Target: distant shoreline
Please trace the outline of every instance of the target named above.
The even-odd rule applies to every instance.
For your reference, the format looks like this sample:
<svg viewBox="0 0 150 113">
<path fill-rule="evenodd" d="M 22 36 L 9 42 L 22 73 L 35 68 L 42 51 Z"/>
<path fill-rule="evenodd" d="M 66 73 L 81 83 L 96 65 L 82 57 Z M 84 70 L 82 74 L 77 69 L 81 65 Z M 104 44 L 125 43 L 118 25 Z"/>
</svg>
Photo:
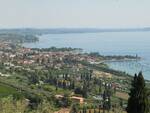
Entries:
<svg viewBox="0 0 150 113">
<path fill-rule="evenodd" d="M 95 33 L 110 32 L 148 32 L 150 31 L 150 27 L 144 27 L 142 28 L 38 28 L 40 29 L 36 28 L 18 28 L 12 29 L 14 28 L 10 29 L 9 28 L 7 29 L 8 28 L 2 29 L 0 29 L 0 34 L 3 33 L 16 33 L 37 35 L 52 34 L 65 34 L 69 33 L 67 34 L 72 33 Z"/>
<path fill-rule="evenodd" d="M 142 59 L 114 59 L 112 60 L 105 60 L 103 61 L 104 63 L 109 62 L 119 62 L 132 61 L 138 61 Z"/>
</svg>

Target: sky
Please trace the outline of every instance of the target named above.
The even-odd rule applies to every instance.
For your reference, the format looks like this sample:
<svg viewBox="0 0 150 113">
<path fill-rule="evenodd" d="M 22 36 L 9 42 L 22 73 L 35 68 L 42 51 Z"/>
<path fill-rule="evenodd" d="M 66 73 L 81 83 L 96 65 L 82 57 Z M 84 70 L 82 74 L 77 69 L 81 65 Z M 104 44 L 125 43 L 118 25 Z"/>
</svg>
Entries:
<svg viewBox="0 0 150 113">
<path fill-rule="evenodd" d="M 0 0 L 0 28 L 65 28 L 100 28 L 115 28 L 140 27 L 145 27 L 150 26 L 150 0 Z"/>
</svg>

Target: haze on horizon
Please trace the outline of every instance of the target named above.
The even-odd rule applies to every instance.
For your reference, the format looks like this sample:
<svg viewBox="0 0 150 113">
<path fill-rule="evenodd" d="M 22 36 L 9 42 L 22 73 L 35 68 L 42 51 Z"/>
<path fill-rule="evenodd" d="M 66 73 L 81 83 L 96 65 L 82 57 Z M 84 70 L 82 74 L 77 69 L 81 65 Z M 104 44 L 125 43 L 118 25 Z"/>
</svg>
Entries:
<svg viewBox="0 0 150 113">
<path fill-rule="evenodd" d="M 59 27 L 72 28 L 80 27 L 89 28 L 93 27 L 96 28 L 114 28 L 141 27 L 145 27 L 150 26 L 150 0 L 0 0 L 0 15 L 1 13 L 0 22 L 0 28 L 31 28 L 29 27 L 36 28 L 61 28 Z"/>
</svg>

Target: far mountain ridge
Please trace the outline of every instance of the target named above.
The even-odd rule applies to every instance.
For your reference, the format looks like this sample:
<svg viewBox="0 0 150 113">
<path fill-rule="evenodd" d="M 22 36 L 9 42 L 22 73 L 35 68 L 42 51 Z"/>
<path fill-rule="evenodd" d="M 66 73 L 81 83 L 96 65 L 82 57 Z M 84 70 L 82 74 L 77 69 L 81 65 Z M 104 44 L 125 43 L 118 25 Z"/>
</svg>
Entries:
<svg viewBox="0 0 150 113">
<path fill-rule="evenodd" d="M 0 34 L 5 33 L 14 33 L 33 34 L 37 35 L 48 34 L 56 34 L 71 33 L 91 33 L 106 32 L 133 32 L 146 31 L 150 31 L 150 27 L 145 27 L 141 28 L 16 28 L 12 29 L 14 28 L 8 29 L 0 29 Z"/>
</svg>

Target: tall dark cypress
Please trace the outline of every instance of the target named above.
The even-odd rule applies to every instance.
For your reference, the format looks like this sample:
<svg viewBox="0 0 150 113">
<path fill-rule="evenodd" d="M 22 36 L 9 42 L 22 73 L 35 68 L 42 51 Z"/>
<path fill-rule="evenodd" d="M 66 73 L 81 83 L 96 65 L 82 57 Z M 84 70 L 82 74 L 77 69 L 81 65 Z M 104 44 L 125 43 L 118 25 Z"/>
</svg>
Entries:
<svg viewBox="0 0 150 113">
<path fill-rule="evenodd" d="M 135 73 L 134 80 L 132 82 L 130 92 L 129 94 L 130 98 L 128 100 L 127 112 L 130 113 L 135 113 L 133 112 L 137 113 L 137 104 L 136 100 L 137 102 L 136 97 L 137 91 L 136 86 L 137 82 L 136 84 L 137 80 L 137 76 Z"/>
<path fill-rule="evenodd" d="M 138 110 L 137 108 L 138 112 L 139 113 L 149 113 L 150 111 L 149 112 L 148 98 L 148 93 L 146 88 L 144 79 L 142 73 L 143 72 L 140 72 L 137 79 L 137 88 L 138 92 L 137 96 L 138 100 L 137 103 L 138 105 L 137 106 Z"/>
<path fill-rule="evenodd" d="M 129 95 L 130 97 L 128 100 L 127 112 L 130 113 L 149 113 L 149 109 L 148 100 L 147 90 L 145 86 L 145 82 L 141 71 L 138 75 L 138 77 L 135 73 L 134 80 L 132 82 L 132 87 L 131 87 Z"/>
</svg>

